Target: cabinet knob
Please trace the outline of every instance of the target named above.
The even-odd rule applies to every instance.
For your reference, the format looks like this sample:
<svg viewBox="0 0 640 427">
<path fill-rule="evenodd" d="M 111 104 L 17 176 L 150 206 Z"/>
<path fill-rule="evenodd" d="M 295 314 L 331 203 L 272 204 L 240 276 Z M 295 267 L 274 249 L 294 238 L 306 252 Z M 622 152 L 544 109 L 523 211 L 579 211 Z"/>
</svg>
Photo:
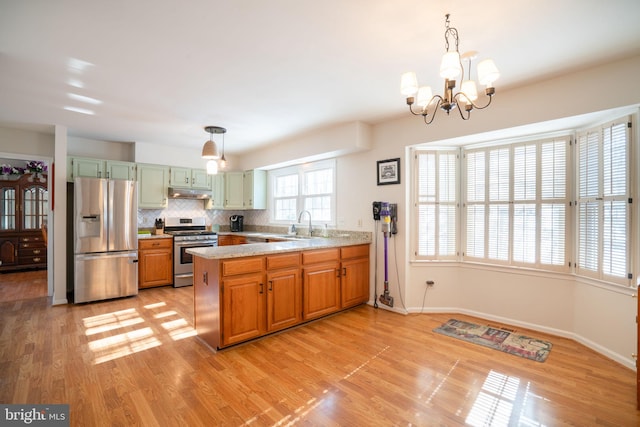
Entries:
<svg viewBox="0 0 640 427">
<path fill-rule="evenodd" d="M 206 285 L 208 285 L 208 272 L 204 271 L 206 272 L 203 272 L 203 283 Z"/>
<path fill-rule="evenodd" d="M 269 291 L 273 291 L 273 281 L 270 280 L 268 283 L 269 283 L 268 291 L 269 289 Z"/>
<path fill-rule="evenodd" d="M 41 258 L 37 257 L 32 259 L 34 260 L 32 261 L 36 262 L 40 262 L 41 260 Z"/>
<path fill-rule="evenodd" d="M 263 294 L 264 290 L 263 287 L 264 289 L 264 284 L 262 283 L 260 283 L 260 289 L 259 294 Z"/>
<path fill-rule="evenodd" d="M 33 250 L 33 254 L 40 254 L 40 250 Z"/>
</svg>

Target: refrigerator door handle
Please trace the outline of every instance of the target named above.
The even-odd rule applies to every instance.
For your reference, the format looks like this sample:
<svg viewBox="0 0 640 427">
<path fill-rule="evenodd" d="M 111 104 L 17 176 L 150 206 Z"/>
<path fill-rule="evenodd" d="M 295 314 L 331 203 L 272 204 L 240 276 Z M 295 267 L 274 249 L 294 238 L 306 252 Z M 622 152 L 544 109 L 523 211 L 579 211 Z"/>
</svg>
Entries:
<svg viewBox="0 0 640 427">
<path fill-rule="evenodd" d="M 138 262 L 137 255 L 136 253 L 124 253 L 120 254 L 114 253 L 103 253 L 99 254 L 79 254 L 75 256 L 80 260 L 91 260 L 102 259 L 107 257 L 112 258 L 135 258 L 135 261 L 131 260 L 130 262 Z"/>
</svg>

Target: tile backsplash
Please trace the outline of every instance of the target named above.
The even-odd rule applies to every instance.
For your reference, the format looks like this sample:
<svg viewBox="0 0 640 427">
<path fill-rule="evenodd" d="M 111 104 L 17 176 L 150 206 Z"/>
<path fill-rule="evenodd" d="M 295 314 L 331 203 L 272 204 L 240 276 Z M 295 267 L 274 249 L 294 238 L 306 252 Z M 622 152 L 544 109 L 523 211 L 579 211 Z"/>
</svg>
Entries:
<svg viewBox="0 0 640 427">
<path fill-rule="evenodd" d="M 241 211 L 219 210 L 208 210 L 204 209 L 204 202 L 200 200 L 184 199 L 169 199 L 167 208 L 163 209 L 138 209 L 138 228 L 153 228 L 156 218 L 179 217 L 205 217 L 208 225 L 218 224 L 222 227 L 229 226 L 229 216 L 237 214 L 244 215 L 244 221 L 245 225 L 261 224 L 267 224 L 269 220 L 269 215 L 267 210 L 253 210 Z"/>
</svg>

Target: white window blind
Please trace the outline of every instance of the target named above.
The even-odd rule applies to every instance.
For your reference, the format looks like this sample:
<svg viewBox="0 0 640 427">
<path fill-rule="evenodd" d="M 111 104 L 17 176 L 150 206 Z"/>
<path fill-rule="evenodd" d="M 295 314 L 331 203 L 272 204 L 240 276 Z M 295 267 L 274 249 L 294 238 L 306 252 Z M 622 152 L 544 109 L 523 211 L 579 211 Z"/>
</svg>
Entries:
<svg viewBox="0 0 640 427">
<path fill-rule="evenodd" d="M 569 202 L 567 192 L 567 155 L 569 144 L 568 138 L 560 138 L 552 140 L 534 141 L 522 143 L 465 150 L 466 173 L 465 228 L 466 233 L 464 258 L 510 265 L 520 265 L 553 270 L 568 270 L 567 257 L 567 207 Z M 488 185 L 488 194 L 483 190 Z"/>
<path fill-rule="evenodd" d="M 458 186 L 457 181 L 458 151 L 416 151 L 415 155 L 416 185 L 416 200 L 418 228 L 416 251 L 416 257 L 423 259 L 454 259 L 457 254 L 457 192 Z"/>
<path fill-rule="evenodd" d="M 606 124 L 601 127 L 580 133 L 577 138 L 578 172 L 578 207 L 577 211 L 578 231 L 578 258 L 577 273 L 583 275 L 627 285 L 630 285 L 631 268 L 629 253 L 630 245 L 629 225 L 630 217 L 629 163 L 630 137 L 628 119 Z"/>
</svg>

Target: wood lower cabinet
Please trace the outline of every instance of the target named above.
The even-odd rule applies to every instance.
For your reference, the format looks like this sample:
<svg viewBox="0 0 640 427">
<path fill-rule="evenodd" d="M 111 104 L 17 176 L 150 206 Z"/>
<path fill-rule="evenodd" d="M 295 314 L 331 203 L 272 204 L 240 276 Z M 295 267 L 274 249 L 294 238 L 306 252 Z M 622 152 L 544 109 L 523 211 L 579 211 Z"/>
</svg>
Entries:
<svg viewBox="0 0 640 427">
<path fill-rule="evenodd" d="M 326 249 L 303 252 L 302 256 L 303 262 L 303 320 L 309 320 L 329 314 L 339 310 L 341 302 L 340 291 L 339 248 L 332 248 Z"/>
<path fill-rule="evenodd" d="M 369 245 L 359 245 L 341 248 L 341 307 L 346 308 L 367 302 L 369 298 Z"/>
<path fill-rule="evenodd" d="M 368 300 L 369 276 L 368 244 L 355 246 L 342 252 L 340 248 L 332 248 L 281 253 L 271 255 L 218 259 L 206 259 L 194 255 L 194 322 L 198 336 L 212 348 L 218 349 L 252 339 L 339 311 Z"/>
<path fill-rule="evenodd" d="M 219 234 L 218 237 L 218 246 L 225 246 L 232 245 L 247 244 L 247 238 L 241 235 Z"/>
<path fill-rule="evenodd" d="M 149 239 L 139 240 L 138 247 L 139 251 L 138 258 L 138 286 L 140 289 L 167 285 L 173 284 L 173 238 L 151 238 Z"/>
<path fill-rule="evenodd" d="M 18 262 L 18 236 L 12 236 L 10 237 L 0 237 L 0 267 L 8 269 L 17 266 Z"/>
<path fill-rule="evenodd" d="M 265 318 L 264 314 L 265 304 L 265 292 L 264 275 L 260 272 L 229 277 L 225 277 L 222 281 L 222 314 L 223 326 L 222 345 L 229 345 L 248 340 L 262 335 L 265 331 Z"/>
<path fill-rule="evenodd" d="M 287 253 L 287 254 L 267 256 L 266 258 L 267 274 L 266 279 L 267 289 L 266 318 L 267 322 L 266 326 L 267 332 L 272 332 L 296 325 L 302 321 L 302 294 L 300 266 L 300 253 Z"/>
</svg>

